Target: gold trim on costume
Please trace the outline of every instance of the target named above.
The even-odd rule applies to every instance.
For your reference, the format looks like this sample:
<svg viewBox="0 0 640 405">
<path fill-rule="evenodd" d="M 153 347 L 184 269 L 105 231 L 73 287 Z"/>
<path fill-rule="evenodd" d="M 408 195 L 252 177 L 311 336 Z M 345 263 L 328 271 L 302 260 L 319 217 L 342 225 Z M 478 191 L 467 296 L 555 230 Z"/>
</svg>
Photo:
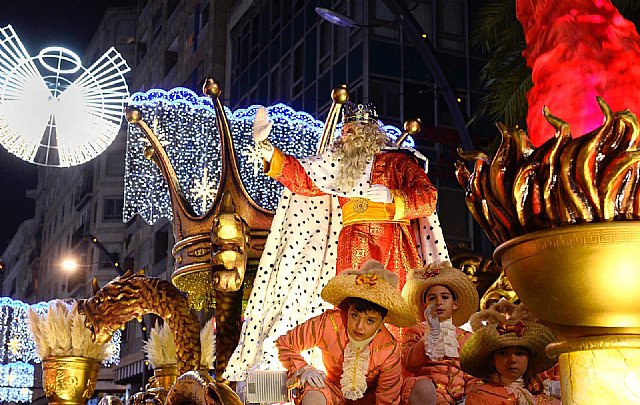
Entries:
<svg viewBox="0 0 640 405">
<path fill-rule="evenodd" d="M 272 178 L 277 179 L 281 177 L 286 157 L 283 152 L 276 147 L 274 147 L 274 152 L 270 162 L 264 161 L 264 173 L 268 176 Z"/>
<path fill-rule="evenodd" d="M 403 219 L 405 216 L 406 208 L 405 210 L 406 204 L 406 197 L 405 193 L 399 190 L 395 189 L 391 189 L 390 191 L 393 197 L 393 202 L 395 206 L 395 213 L 393 219 L 398 220 Z"/>
</svg>

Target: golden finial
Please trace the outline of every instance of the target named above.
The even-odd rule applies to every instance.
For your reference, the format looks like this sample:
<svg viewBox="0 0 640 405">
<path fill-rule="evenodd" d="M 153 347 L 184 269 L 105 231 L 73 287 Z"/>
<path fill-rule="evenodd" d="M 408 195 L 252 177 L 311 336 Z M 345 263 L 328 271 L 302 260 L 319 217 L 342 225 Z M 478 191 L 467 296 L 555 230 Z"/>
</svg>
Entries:
<svg viewBox="0 0 640 405">
<path fill-rule="evenodd" d="M 125 115 L 126 119 L 129 123 L 136 124 L 142 119 L 142 114 L 141 110 L 135 107 L 129 106 L 126 108 Z"/>
<path fill-rule="evenodd" d="M 349 93 L 346 84 L 342 84 L 333 89 L 331 95 L 332 100 L 336 103 L 340 104 L 344 104 L 349 98 Z"/>
<path fill-rule="evenodd" d="M 214 79 L 209 77 L 210 78 L 205 79 L 205 81 L 203 85 L 203 94 L 204 94 L 210 97 L 218 97 L 221 93 L 221 88 L 218 82 Z"/>
</svg>

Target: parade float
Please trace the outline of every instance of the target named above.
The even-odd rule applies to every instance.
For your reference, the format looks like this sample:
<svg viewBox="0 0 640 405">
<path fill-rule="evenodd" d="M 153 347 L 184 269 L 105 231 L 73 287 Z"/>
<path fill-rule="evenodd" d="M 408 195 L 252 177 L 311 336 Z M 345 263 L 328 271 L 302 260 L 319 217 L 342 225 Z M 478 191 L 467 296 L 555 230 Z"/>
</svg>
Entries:
<svg viewBox="0 0 640 405">
<path fill-rule="evenodd" d="M 525 29 L 527 48 L 523 53 L 533 73 L 533 87 L 529 94 L 528 133 L 498 125 L 503 141 L 492 159 L 480 152 L 461 152 L 461 156 L 474 164 L 472 171 L 459 161 L 456 171 L 460 184 L 467 190 L 466 201 L 471 213 L 497 248 L 493 257 L 501 264 L 518 295 L 534 314 L 552 328 L 559 341 L 546 347 L 549 356 L 559 356 L 563 404 L 637 403 L 640 398 L 640 313 L 638 305 L 640 294 L 640 267 L 634 257 L 640 246 L 640 190 L 637 185 L 640 175 L 640 128 L 634 111 L 638 110 L 638 100 L 632 90 L 639 81 L 637 60 L 640 55 L 640 40 L 633 24 L 622 17 L 609 1 L 575 1 L 566 2 L 517 1 L 518 17 Z"/>
</svg>

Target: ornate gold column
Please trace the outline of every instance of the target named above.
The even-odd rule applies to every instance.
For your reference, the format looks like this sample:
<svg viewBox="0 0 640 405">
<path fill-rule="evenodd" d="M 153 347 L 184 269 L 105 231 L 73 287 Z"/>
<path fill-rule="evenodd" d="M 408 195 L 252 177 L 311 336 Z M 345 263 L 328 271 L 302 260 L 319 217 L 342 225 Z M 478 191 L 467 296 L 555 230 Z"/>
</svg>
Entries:
<svg viewBox="0 0 640 405">
<path fill-rule="evenodd" d="M 494 254 L 520 298 L 538 318 L 553 330 L 558 340 L 547 347 L 547 355 L 560 357 L 562 404 L 640 404 L 640 223 L 640 128 L 635 115 L 627 110 L 613 113 L 603 99 L 597 98 L 604 116 L 603 126 L 578 138 L 573 138 L 567 123 L 545 111 L 546 120 L 556 129 L 556 136 L 535 149 L 524 132 L 499 126 L 504 140 L 492 160 L 480 152 L 460 153 L 465 158 L 476 162 L 472 173 L 461 163 L 456 164 L 458 180 L 467 190 L 467 204 L 475 218 L 498 248 Z"/>
</svg>

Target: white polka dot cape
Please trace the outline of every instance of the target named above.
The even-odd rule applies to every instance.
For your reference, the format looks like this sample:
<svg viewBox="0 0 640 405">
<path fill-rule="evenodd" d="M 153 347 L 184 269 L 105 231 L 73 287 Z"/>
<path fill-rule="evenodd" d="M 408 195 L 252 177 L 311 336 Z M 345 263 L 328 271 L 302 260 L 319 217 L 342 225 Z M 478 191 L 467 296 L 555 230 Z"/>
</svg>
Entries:
<svg viewBox="0 0 640 405">
<path fill-rule="evenodd" d="M 232 381 L 246 380 L 246 372 L 253 369 L 270 370 L 283 370 L 275 345 L 277 338 L 296 326 L 332 307 L 320 298 L 320 293 L 330 278 L 335 277 L 338 238 L 341 228 L 341 210 L 336 195 L 309 197 L 293 194 L 286 188 L 282 194 L 260 262 L 253 288 L 244 316 L 243 328 L 239 343 L 225 370 L 224 377 Z M 353 189 L 346 192 L 339 190 L 330 179 L 335 178 L 338 169 L 329 152 L 299 160 L 318 188 L 330 194 L 336 193 L 347 197 L 357 195 L 368 188 L 372 164 L 368 165 L 366 171 Z M 414 222 L 413 227 L 417 234 L 418 248 L 424 263 L 449 259 L 436 213 Z"/>
</svg>

